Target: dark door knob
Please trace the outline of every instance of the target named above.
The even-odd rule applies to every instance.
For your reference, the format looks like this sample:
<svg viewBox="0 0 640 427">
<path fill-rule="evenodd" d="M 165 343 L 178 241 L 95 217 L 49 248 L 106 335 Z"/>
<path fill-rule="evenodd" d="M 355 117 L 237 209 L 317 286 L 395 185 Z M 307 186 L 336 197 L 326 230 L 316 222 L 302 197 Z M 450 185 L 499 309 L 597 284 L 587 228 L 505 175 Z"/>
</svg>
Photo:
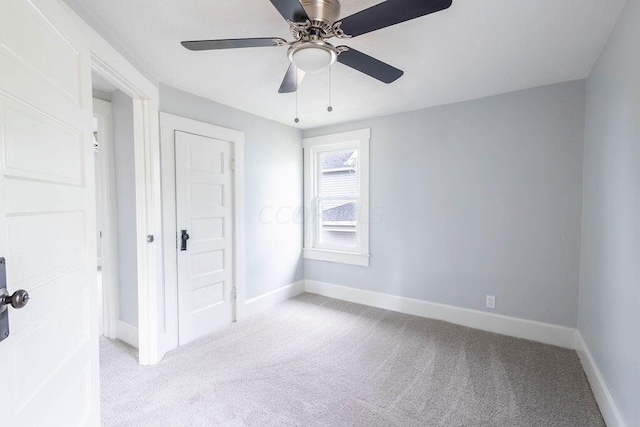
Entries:
<svg viewBox="0 0 640 427">
<path fill-rule="evenodd" d="M 181 251 L 186 251 L 187 249 L 187 241 L 190 237 L 186 230 L 181 230 Z"/>
<path fill-rule="evenodd" d="M 5 295 L 0 295 L 0 309 L 7 305 L 11 305 L 14 309 L 20 309 L 27 305 L 30 297 L 27 291 L 23 290 L 19 290 L 10 295 L 5 291 Z"/>
</svg>

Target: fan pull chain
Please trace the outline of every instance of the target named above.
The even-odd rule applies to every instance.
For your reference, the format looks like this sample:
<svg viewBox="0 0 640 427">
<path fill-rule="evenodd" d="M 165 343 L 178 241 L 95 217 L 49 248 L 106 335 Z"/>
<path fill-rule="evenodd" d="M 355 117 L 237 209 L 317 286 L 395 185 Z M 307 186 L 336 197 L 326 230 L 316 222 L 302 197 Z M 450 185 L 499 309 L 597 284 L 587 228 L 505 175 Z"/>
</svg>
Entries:
<svg viewBox="0 0 640 427">
<path fill-rule="evenodd" d="M 294 121 L 295 123 L 299 123 L 298 112 L 298 91 L 299 87 L 297 87 L 296 88 L 295 94 L 296 98 L 296 112 Z M 298 80 L 298 70 L 297 66 L 295 72 L 296 86 L 297 86 Z"/>
<path fill-rule="evenodd" d="M 328 80 L 329 92 L 328 90 L 329 98 L 329 106 L 327 107 L 327 111 L 330 112 L 334 111 L 333 110 L 331 99 L 331 85 L 332 81 L 331 76 L 331 65 L 328 69 Z"/>
</svg>

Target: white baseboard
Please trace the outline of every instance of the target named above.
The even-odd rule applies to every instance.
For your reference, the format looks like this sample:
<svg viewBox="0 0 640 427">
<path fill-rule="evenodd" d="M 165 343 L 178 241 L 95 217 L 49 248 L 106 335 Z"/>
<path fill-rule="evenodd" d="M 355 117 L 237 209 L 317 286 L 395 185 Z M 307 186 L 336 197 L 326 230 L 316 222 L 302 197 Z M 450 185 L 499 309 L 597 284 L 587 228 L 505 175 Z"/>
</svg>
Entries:
<svg viewBox="0 0 640 427">
<path fill-rule="evenodd" d="M 328 297 L 427 318 L 442 320 L 461 325 L 494 333 L 516 337 L 567 348 L 574 349 L 576 329 L 571 328 L 474 310 L 374 292 L 309 280 L 305 280 L 305 287 L 306 292 L 322 295 Z"/>
<path fill-rule="evenodd" d="M 139 341 L 138 328 L 135 327 L 119 319 L 117 326 L 117 338 L 122 341 L 136 348 L 140 347 L 139 346 Z"/>
<path fill-rule="evenodd" d="M 249 316 L 263 312 L 281 302 L 301 294 L 305 291 L 305 281 L 302 280 L 280 288 L 247 301 L 245 304 L 245 315 Z"/>
<path fill-rule="evenodd" d="M 582 365 L 600 409 L 602 415 L 608 427 L 625 427 L 626 424 L 595 361 L 580 332 L 576 330 L 575 339 L 575 348 L 581 361 Z"/>
</svg>

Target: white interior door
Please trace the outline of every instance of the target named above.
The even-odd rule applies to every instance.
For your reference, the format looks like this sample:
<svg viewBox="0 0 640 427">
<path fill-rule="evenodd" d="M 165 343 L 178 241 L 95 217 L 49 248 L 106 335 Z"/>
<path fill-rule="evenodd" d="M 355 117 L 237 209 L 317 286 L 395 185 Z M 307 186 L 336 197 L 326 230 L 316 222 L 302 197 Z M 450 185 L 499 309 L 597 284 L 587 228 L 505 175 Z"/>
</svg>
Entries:
<svg viewBox="0 0 640 427">
<path fill-rule="evenodd" d="M 233 310 L 232 292 L 233 288 L 233 246 L 232 225 L 233 218 L 232 201 L 231 143 L 213 138 L 177 131 L 175 135 L 177 236 L 178 240 L 178 289 L 179 345 L 184 344 L 232 322 Z M 184 232 L 189 236 L 188 240 L 182 240 Z"/>
<path fill-rule="evenodd" d="M 96 256 L 91 102 L 90 54 L 89 47 L 59 2 L 50 0 L 0 0 L 0 257 L 6 258 L 8 292 L 24 289 L 32 296 L 30 302 L 20 310 L 9 308 L 10 336 L 0 343 L 0 426 L 80 425 L 99 425 L 99 380 L 96 305 Z"/>
</svg>

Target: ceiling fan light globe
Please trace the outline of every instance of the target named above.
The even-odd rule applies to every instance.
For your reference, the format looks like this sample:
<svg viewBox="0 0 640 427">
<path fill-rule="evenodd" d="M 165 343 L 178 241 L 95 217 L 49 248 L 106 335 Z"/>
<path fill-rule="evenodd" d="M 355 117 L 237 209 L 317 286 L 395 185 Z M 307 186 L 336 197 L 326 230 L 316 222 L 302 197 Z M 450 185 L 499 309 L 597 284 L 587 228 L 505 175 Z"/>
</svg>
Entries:
<svg viewBox="0 0 640 427">
<path fill-rule="evenodd" d="M 293 63 L 301 70 L 308 73 L 317 73 L 329 67 L 333 61 L 331 53 L 323 49 L 310 47 L 310 48 L 301 49 L 295 52 L 292 56 Z"/>
<path fill-rule="evenodd" d="M 337 50 L 331 45 L 322 41 L 312 41 L 310 42 L 300 42 L 293 45 L 289 51 L 289 59 L 297 68 L 306 73 L 316 73 L 326 69 L 337 60 Z"/>
</svg>

